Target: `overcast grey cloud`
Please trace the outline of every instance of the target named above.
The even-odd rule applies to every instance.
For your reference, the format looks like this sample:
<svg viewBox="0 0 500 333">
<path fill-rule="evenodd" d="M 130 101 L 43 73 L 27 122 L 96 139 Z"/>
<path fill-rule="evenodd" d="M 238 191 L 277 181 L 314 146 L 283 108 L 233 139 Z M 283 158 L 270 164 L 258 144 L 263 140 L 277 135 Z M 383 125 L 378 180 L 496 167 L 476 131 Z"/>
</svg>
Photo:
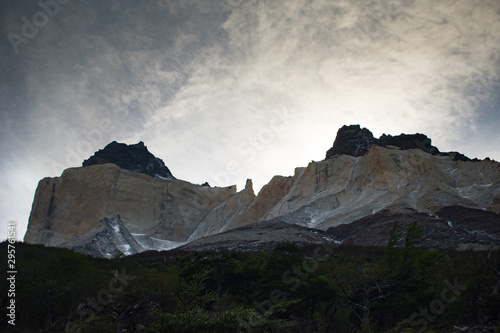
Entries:
<svg viewBox="0 0 500 333">
<path fill-rule="evenodd" d="M 422 132 L 429 135 L 441 150 L 457 150 L 471 157 L 500 159 L 500 111 L 500 2 L 493 0 L 452 1 L 424 1 L 292 0 L 286 1 L 234 0 L 148 1 L 42 0 L 43 6 L 36 2 L 0 1 L 0 136 L 2 140 L 0 168 L 0 211 L 2 226 L 10 220 L 19 221 L 19 239 L 23 236 L 38 180 L 46 176 L 59 176 L 65 168 L 77 166 L 95 151 L 113 140 L 132 143 L 142 140 L 155 155 L 163 159 L 175 176 L 195 183 L 208 182 L 219 187 L 236 183 L 241 190 L 246 178 L 253 178 L 257 190 L 275 174 L 290 175 L 296 166 L 304 166 L 311 160 L 320 160 L 333 142 L 337 129 L 345 124 L 359 124 L 372 130 L 375 135 Z M 37 32 L 28 38 L 22 34 L 25 23 L 38 24 Z M 0 238 L 5 238 L 6 230 L 0 230 Z M 14 39 L 13 34 L 25 39 Z"/>
</svg>

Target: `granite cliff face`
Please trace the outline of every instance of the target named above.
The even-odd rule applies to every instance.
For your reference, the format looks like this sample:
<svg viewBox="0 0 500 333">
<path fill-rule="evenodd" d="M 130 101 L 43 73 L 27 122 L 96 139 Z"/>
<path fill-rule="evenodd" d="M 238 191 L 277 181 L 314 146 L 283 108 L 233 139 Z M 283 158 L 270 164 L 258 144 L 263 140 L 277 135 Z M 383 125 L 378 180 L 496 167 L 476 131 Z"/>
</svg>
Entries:
<svg viewBox="0 0 500 333">
<path fill-rule="evenodd" d="M 292 181 L 293 185 L 287 195 L 270 210 L 265 219 L 280 217 L 287 222 L 322 229 L 353 221 L 385 209 L 396 211 L 400 209 L 411 208 L 419 212 L 432 213 L 444 206 L 457 205 L 499 212 L 498 197 L 500 193 L 500 163 L 486 160 L 475 162 L 455 161 L 452 156 L 435 156 L 419 149 L 400 150 L 373 145 L 365 156 L 356 157 L 347 155 L 342 155 L 319 162 L 310 163 L 306 168 L 297 168 Z"/>
<path fill-rule="evenodd" d="M 236 187 L 216 188 L 192 184 L 181 180 L 156 178 L 140 173 L 127 172 L 111 162 L 79 168 L 71 168 L 64 171 L 61 177 L 43 179 L 39 182 L 31 212 L 28 229 L 25 238 L 25 242 L 53 246 L 64 246 L 73 247 L 71 242 L 78 238 L 80 246 L 85 239 L 89 242 L 110 225 L 105 221 L 113 221 L 121 226 L 118 230 L 121 235 L 129 233 L 140 241 L 148 238 L 147 242 L 155 240 L 166 241 L 167 246 L 185 242 L 209 212 L 229 198 L 236 195 Z M 124 255 L 147 249 L 147 246 L 134 250 L 132 245 L 130 251 L 121 251 Z M 118 248 L 127 248 L 126 244 L 117 244 Z M 109 249 L 100 252 L 116 252 L 116 249 Z"/>
<path fill-rule="evenodd" d="M 175 179 L 162 161 L 150 154 L 142 143 L 130 146 L 114 142 L 83 163 L 84 167 L 67 169 L 60 177 L 41 179 L 36 192 L 25 242 L 66 247 L 97 256 L 112 257 L 150 250 L 162 250 L 184 245 L 193 249 L 242 248 L 251 249 L 259 243 L 276 244 L 285 240 L 300 243 L 301 235 L 308 235 L 306 243 L 339 242 L 370 245 L 384 245 L 393 222 L 399 219 L 403 224 L 418 220 L 423 224 L 427 235 L 426 246 L 435 248 L 500 247 L 500 163 L 489 160 L 471 160 L 460 153 L 443 153 L 431 144 L 431 140 L 422 134 L 374 137 L 370 131 L 355 125 L 341 128 L 333 145 L 324 161 L 310 163 L 307 167 L 297 168 L 291 177 L 275 176 L 256 196 L 250 179 L 242 191 L 236 192 L 236 186 L 224 188 L 196 185 Z M 459 218 L 465 214 L 470 218 L 467 223 Z M 471 223 L 474 218 L 484 222 Z M 442 238 L 449 232 L 446 242 Z"/>
</svg>

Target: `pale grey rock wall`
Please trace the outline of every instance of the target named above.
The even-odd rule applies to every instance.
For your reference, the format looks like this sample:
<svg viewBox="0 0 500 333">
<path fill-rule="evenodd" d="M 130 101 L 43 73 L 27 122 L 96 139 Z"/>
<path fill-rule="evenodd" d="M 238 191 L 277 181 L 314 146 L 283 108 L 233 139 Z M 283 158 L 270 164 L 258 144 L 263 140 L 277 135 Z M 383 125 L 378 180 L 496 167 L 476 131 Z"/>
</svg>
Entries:
<svg viewBox="0 0 500 333">
<path fill-rule="evenodd" d="M 35 196 L 25 238 L 25 242 L 53 246 L 58 246 L 79 236 L 90 232 L 99 225 L 101 219 L 119 216 L 130 233 L 146 235 L 176 242 L 185 241 L 209 212 L 237 192 L 235 186 L 224 188 L 214 188 L 196 185 L 180 180 L 165 180 L 142 174 L 127 172 L 112 164 L 103 164 L 65 170 L 61 177 L 42 179 L 39 183 Z"/>
<path fill-rule="evenodd" d="M 319 162 L 312 162 L 304 169 L 298 169 L 293 179 L 290 191 L 266 214 L 266 220 L 280 217 L 285 221 L 311 227 L 325 229 L 339 224 L 351 222 L 386 208 L 394 209 L 409 207 L 421 212 L 431 213 L 444 206 L 457 205 L 499 212 L 498 196 L 500 192 L 500 163 L 488 160 L 478 161 L 454 161 L 451 156 L 435 156 L 418 149 L 403 150 L 386 148 L 373 145 L 365 156 L 357 157 L 341 155 Z"/>
</svg>

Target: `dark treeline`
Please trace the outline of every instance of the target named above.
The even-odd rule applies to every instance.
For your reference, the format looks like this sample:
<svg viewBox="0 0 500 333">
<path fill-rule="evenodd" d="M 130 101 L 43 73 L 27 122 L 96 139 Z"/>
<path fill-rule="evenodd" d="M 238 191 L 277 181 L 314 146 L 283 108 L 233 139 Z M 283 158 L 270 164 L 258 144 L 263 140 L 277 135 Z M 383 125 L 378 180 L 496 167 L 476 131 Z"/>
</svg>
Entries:
<svg viewBox="0 0 500 333">
<path fill-rule="evenodd" d="M 292 244 L 280 244 L 275 250 L 244 253 L 230 252 L 212 253 L 150 252 L 118 259 L 97 259 L 67 250 L 17 243 L 16 327 L 7 324 L 7 300 L 3 301 L 0 331 L 27 332 L 295 332 L 453 332 L 456 327 L 466 331 L 466 327 L 500 332 L 500 251 L 480 252 L 429 251 L 417 247 L 422 232 L 415 223 L 406 231 L 395 225 L 386 249 L 348 246 L 312 246 L 300 248 Z M 1 251 L 7 254 L 7 243 L 1 243 Z"/>
</svg>

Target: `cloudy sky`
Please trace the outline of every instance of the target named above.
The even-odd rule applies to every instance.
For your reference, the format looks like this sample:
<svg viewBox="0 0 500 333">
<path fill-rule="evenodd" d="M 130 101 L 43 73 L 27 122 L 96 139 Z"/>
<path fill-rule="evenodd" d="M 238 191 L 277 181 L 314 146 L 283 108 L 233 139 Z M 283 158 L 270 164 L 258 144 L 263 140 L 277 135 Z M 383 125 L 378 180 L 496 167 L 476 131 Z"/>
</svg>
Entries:
<svg viewBox="0 0 500 333">
<path fill-rule="evenodd" d="M 332 144 L 338 129 L 345 124 L 359 124 L 370 129 L 374 134 L 426 133 L 441 151 L 459 151 L 471 157 L 500 159 L 500 2 L 496 0 L 289 0 L 285 1 L 263 0 L 62 0 L 16 1 L 0 0 L 0 214 L 1 222 L 0 239 L 6 239 L 7 221 L 17 221 L 19 240 L 24 236 L 36 186 L 41 178 L 59 176 L 65 168 L 79 166 L 83 160 L 113 140 L 131 144 L 143 140 L 151 152 L 162 159 L 176 177 L 192 182 L 223 186 L 236 184 L 240 190 L 248 177 L 254 179 L 254 188 L 258 190 L 276 174 L 289 175 L 312 160 L 322 160 Z"/>
</svg>

